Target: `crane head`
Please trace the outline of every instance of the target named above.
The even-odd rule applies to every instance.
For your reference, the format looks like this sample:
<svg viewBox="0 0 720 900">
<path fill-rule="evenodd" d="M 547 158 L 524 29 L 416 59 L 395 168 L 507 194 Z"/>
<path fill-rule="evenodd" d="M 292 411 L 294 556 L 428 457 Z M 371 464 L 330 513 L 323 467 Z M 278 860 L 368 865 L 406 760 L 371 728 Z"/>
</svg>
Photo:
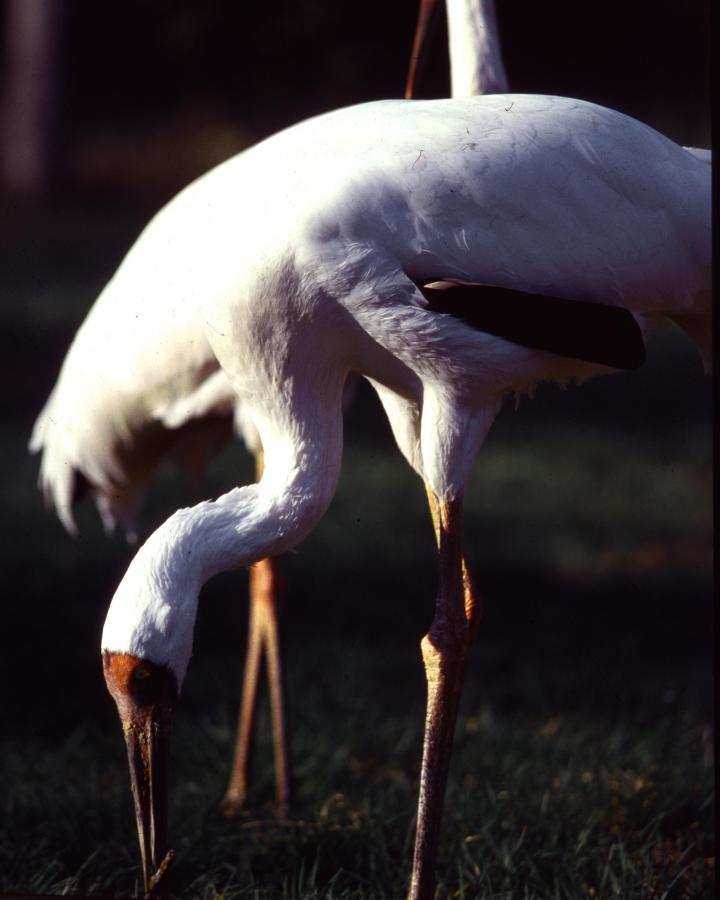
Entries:
<svg viewBox="0 0 720 900">
<path fill-rule="evenodd" d="M 106 684 L 117 706 L 125 736 L 146 894 L 159 897 L 157 872 L 163 868 L 166 855 L 166 839 L 169 741 L 173 714 L 178 695 L 177 679 L 169 668 L 128 654 L 105 652 L 103 656 L 103 667 Z"/>
</svg>

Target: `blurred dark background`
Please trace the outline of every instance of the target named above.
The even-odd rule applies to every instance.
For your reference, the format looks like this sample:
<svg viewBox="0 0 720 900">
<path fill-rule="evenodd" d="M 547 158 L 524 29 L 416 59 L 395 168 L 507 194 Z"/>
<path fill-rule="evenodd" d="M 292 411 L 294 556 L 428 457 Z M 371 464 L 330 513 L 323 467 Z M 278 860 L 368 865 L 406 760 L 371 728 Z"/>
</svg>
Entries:
<svg viewBox="0 0 720 900">
<path fill-rule="evenodd" d="M 67 537 L 36 491 L 37 460 L 27 456 L 27 439 L 75 330 L 149 216 L 190 179 L 281 127 L 337 106 L 402 95 L 416 13 L 415 0 L 252 3 L 191 0 L 3 0 L 1 34 L 0 318 L 5 390 L 1 396 L 3 606 L 0 627 L 1 756 L 8 813 L 0 841 L 0 861 L 15 860 L 0 888 L 90 887 L 86 876 L 74 875 L 96 847 L 83 822 L 104 803 L 102 784 L 70 797 L 39 794 L 60 781 L 76 785 L 104 759 L 123 787 L 112 795 L 121 820 L 92 822 L 125 843 L 126 872 L 134 871 L 132 832 L 124 789 L 122 743 L 101 678 L 97 648 L 105 607 L 131 553 L 120 537 L 105 538 L 92 509 L 80 510 L 81 539 Z M 481 455 L 467 503 L 467 545 L 485 597 L 485 619 L 468 677 L 467 734 L 516 719 L 537 730 L 546 722 L 570 721 L 576 734 L 592 719 L 591 745 L 620 721 L 629 745 L 644 746 L 644 730 L 665 735 L 642 763 L 672 792 L 633 819 L 674 812 L 669 834 L 684 837 L 706 826 L 711 707 L 710 665 L 712 609 L 710 385 L 691 346 L 671 333 L 651 344 L 645 369 L 563 392 L 549 388 L 503 412 Z M 343 763 L 322 773 L 330 791 L 352 791 L 353 755 L 385 715 L 409 715 L 413 725 L 406 749 L 408 788 L 400 807 L 411 809 L 423 688 L 417 643 L 433 612 L 434 552 L 421 486 L 399 457 L 373 395 L 361 389 L 347 419 L 347 452 L 338 494 L 323 524 L 285 563 L 290 593 L 284 620 L 295 712 L 295 758 L 308 759 L 322 727 L 340 747 L 343 715 L 353 722 Z M 629 0 L 592 4 L 499 0 L 497 16 L 512 90 L 578 96 L 623 110 L 689 146 L 709 146 L 709 1 Z M 185 702 L 189 749 L 198 729 L 222 762 L 205 802 L 214 808 L 228 758 L 246 616 L 243 575 L 216 578 L 204 592 Z M 252 479 L 252 462 L 235 444 L 213 465 L 202 488 L 189 487 L 170 467 L 162 469 L 143 521 L 145 532 L 178 506 Z M 443 96 L 449 92 L 446 34 L 441 24 L 418 95 Z M 38 860 L 25 852 L 28 832 L 53 862 L 44 881 L 31 881 Z M 680 734 L 688 755 L 668 764 L 667 745 Z M 69 809 L 78 824 L 71 841 L 58 825 Z M 477 773 L 492 765 L 473 756 L 471 744 L 464 765 Z M 104 888 L 127 887 L 111 864 Z M 533 760 L 534 738 L 520 744 L 519 759 Z M 306 814 L 323 804 L 308 788 Z M 97 722 L 108 733 L 107 744 L 97 744 Z M 188 809 L 199 802 L 188 780 Z M 695 837 L 690 861 L 703 855 Z M 68 857 L 62 841 L 80 846 Z M 703 760 L 699 777 L 689 761 Z M 317 769 L 328 762 L 318 749 Z"/>
<path fill-rule="evenodd" d="M 23 168 L 35 164 L 46 192 L 68 200 L 107 193 L 129 204 L 160 202 L 209 166 L 275 130 L 313 114 L 359 101 L 401 96 L 416 14 L 415 1 L 350 3 L 346 0 L 266 3 L 184 0 L 106 0 L 3 0 L 4 138 L 6 185 L 22 187 Z M 705 145 L 709 138 L 709 1 L 676 3 L 665 0 L 618 0 L 589 6 L 567 1 L 540 3 L 507 0 L 498 4 L 498 19 L 512 90 L 577 96 L 608 105 L 639 118 L 684 143 Z M 446 96 L 450 90 L 444 20 L 436 32 L 433 59 L 419 88 L 422 96 Z M 38 148 L 28 146 L 33 135 Z"/>
</svg>

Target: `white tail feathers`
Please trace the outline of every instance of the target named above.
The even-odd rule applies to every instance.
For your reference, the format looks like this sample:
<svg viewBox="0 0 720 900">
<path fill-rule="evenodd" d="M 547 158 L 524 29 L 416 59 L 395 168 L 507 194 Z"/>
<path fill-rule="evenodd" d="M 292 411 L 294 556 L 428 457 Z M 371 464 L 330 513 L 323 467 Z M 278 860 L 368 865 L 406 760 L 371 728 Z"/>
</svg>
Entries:
<svg viewBox="0 0 720 900">
<path fill-rule="evenodd" d="M 116 420 L 88 414 L 88 421 L 79 423 L 57 411 L 57 420 L 53 415 L 55 394 L 50 397 L 34 427 L 28 447 L 32 453 L 42 452 L 39 483 L 47 504 L 54 509 L 66 530 L 74 536 L 78 531 L 73 510 L 78 492 L 78 478 L 87 483 L 106 532 L 112 532 L 119 524 L 123 528 L 129 541 L 135 542 L 137 520 L 152 478 L 163 459 L 172 457 L 191 478 L 199 479 L 206 465 L 231 435 L 233 407 L 228 404 L 188 408 L 184 417 L 175 416 L 173 428 L 153 418 L 120 427 Z"/>
<path fill-rule="evenodd" d="M 77 536 L 77 528 L 73 513 L 73 500 L 75 492 L 75 468 L 61 453 L 53 452 L 50 448 L 53 443 L 49 436 L 54 424 L 50 414 L 56 392 L 53 390 L 35 423 L 29 443 L 29 449 L 32 454 L 43 452 L 38 480 L 38 484 L 47 506 L 54 508 L 65 529 L 73 536 Z"/>
</svg>

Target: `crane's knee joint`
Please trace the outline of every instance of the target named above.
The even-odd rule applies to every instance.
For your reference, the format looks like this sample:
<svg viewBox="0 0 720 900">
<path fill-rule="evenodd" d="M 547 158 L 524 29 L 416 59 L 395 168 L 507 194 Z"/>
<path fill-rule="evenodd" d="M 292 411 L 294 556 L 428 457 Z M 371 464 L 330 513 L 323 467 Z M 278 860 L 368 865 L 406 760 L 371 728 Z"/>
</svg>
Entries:
<svg viewBox="0 0 720 900">
<path fill-rule="evenodd" d="M 435 672 L 439 674 L 463 655 L 468 647 L 474 630 L 464 615 L 458 616 L 452 622 L 443 616 L 436 615 L 429 631 L 421 640 L 421 651 L 426 672 Z"/>
</svg>

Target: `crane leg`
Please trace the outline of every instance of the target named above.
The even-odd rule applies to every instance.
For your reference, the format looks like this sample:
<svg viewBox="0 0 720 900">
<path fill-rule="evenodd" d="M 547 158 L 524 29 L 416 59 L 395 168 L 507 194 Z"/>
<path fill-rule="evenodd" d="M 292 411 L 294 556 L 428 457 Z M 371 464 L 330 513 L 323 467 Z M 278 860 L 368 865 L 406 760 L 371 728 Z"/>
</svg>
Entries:
<svg viewBox="0 0 720 900">
<path fill-rule="evenodd" d="M 466 666 L 468 650 L 477 627 L 480 607 L 462 552 L 462 499 L 440 500 L 428 488 L 428 493 L 439 552 L 439 587 L 434 618 L 428 633 L 420 642 L 427 681 L 427 702 L 420 787 L 412 874 L 408 900 L 433 900 L 435 893 L 435 866 L 443 804 L 458 707 Z"/>
<path fill-rule="evenodd" d="M 281 579 L 277 559 L 265 558 L 251 568 L 249 574 L 249 590 L 250 604 L 247 652 L 234 756 L 230 779 L 222 805 L 225 815 L 232 816 L 246 806 L 250 750 L 258 696 L 262 658 L 264 651 L 268 681 L 276 781 L 276 810 L 279 817 L 286 818 L 289 812 L 290 793 L 286 718 L 278 618 Z M 258 482 L 263 475 L 264 456 L 261 448 L 256 455 L 256 471 Z"/>
<path fill-rule="evenodd" d="M 242 691 L 238 719 L 238 727 L 230 779 L 222 804 L 223 812 L 230 817 L 244 808 L 247 797 L 250 749 L 256 710 L 263 643 L 263 611 L 261 603 L 256 600 L 257 595 L 254 584 L 257 578 L 257 566 L 250 569 L 250 600 L 248 638 Z M 259 566 L 267 561 L 263 559 Z"/>
<path fill-rule="evenodd" d="M 286 712 L 282 658 L 278 621 L 278 608 L 280 597 L 280 578 L 278 570 L 278 562 L 275 558 L 263 559 L 265 584 L 261 592 L 265 611 L 263 635 L 269 692 L 276 785 L 276 813 L 281 818 L 287 818 L 289 813 L 290 793 Z"/>
<path fill-rule="evenodd" d="M 232 816 L 244 807 L 247 797 L 250 752 L 260 681 L 260 670 L 264 653 L 267 670 L 276 778 L 276 806 L 278 815 L 283 818 L 289 814 L 289 774 L 284 693 L 278 622 L 278 567 L 276 559 L 263 559 L 250 569 L 250 617 L 245 669 L 238 721 L 238 728 L 231 775 L 222 806 L 226 815 Z"/>
</svg>

